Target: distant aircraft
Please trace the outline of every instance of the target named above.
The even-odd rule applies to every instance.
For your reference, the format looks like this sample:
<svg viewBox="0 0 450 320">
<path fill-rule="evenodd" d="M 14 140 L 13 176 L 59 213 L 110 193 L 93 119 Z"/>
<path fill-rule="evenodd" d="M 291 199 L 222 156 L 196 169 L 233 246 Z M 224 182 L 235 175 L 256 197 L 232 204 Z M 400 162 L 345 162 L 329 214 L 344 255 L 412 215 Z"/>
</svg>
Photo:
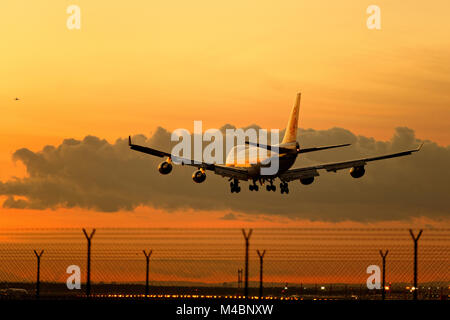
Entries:
<svg viewBox="0 0 450 320">
<path fill-rule="evenodd" d="M 240 151 L 235 147 L 230 152 L 224 165 L 203 162 L 196 163 L 190 159 L 183 159 L 174 156 L 167 152 L 133 144 L 129 136 L 129 145 L 130 149 L 145 153 L 162 158 L 167 157 L 158 167 L 160 174 L 169 174 L 172 170 L 172 159 L 182 160 L 184 164 L 198 168 L 192 175 L 194 182 L 201 183 L 206 180 L 206 171 L 212 171 L 216 174 L 229 178 L 231 192 L 239 193 L 241 189 L 239 185 L 240 180 L 253 181 L 249 186 L 250 191 L 259 191 L 258 181 L 262 187 L 267 181 L 266 191 L 276 191 L 274 180 L 278 178 L 280 182 L 280 192 L 289 194 L 288 182 L 298 180 L 304 185 L 310 185 L 319 174 L 318 170 L 324 169 L 329 172 L 336 172 L 340 170 L 350 168 L 350 175 L 354 178 L 361 178 L 365 173 L 365 166 L 368 162 L 408 155 L 420 150 L 421 146 L 416 149 L 396 153 L 341 162 L 322 164 L 306 167 L 290 169 L 296 160 L 298 154 L 348 146 L 351 144 L 344 144 L 306 148 L 301 148 L 297 140 L 296 142 L 301 94 L 298 92 L 286 129 L 284 137 L 281 143 L 277 145 L 263 145 L 246 141 L 249 146 Z M 267 160 L 278 158 L 279 164 L 278 172 L 272 176 L 261 175 L 261 168 L 267 165 Z M 262 159 L 251 159 L 244 165 L 238 163 L 236 159 L 249 159 L 254 152 L 250 153 L 250 148 L 266 149 L 267 157 Z M 236 157 L 230 156 L 237 153 Z"/>
<path fill-rule="evenodd" d="M 20 100 L 17 96 L 15 99 L 16 101 Z"/>
</svg>

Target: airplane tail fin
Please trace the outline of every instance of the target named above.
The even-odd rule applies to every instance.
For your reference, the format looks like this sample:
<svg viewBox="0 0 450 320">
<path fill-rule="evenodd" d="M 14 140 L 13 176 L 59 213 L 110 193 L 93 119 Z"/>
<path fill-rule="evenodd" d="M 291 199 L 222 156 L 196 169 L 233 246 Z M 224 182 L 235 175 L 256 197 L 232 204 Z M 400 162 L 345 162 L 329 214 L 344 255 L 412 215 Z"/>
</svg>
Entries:
<svg viewBox="0 0 450 320">
<path fill-rule="evenodd" d="M 287 125 L 284 137 L 282 141 L 282 144 L 288 143 L 292 143 L 296 142 L 297 133 L 298 125 L 299 109 L 300 107 L 301 93 L 298 93 L 296 99 L 294 106 L 291 112 L 291 114 Z"/>
</svg>

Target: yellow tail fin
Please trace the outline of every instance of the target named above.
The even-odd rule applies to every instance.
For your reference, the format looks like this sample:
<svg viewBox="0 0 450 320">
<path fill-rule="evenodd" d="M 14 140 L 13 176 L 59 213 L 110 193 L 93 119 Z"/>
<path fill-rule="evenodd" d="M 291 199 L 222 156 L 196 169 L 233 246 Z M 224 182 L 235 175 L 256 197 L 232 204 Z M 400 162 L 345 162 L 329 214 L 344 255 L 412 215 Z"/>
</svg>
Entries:
<svg viewBox="0 0 450 320">
<path fill-rule="evenodd" d="M 299 109 L 300 107 L 301 93 L 298 93 L 296 99 L 294 106 L 291 112 L 291 114 L 287 125 L 284 137 L 282 141 L 282 144 L 296 142 L 297 133 L 298 125 Z"/>
</svg>

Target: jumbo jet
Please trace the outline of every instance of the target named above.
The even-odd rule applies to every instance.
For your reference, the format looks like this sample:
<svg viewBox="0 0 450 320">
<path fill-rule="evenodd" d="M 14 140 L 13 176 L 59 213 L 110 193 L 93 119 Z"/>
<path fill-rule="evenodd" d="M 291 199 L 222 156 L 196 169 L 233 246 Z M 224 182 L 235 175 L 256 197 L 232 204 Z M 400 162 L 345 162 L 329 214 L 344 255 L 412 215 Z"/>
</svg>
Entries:
<svg viewBox="0 0 450 320">
<path fill-rule="evenodd" d="M 280 193 L 289 194 L 288 182 L 299 180 L 302 185 L 310 185 L 319 174 L 318 170 L 324 170 L 331 172 L 350 168 L 350 175 L 354 178 L 361 178 L 365 173 L 365 165 L 369 162 L 409 155 L 420 150 L 421 146 L 416 149 L 390 154 L 341 162 L 330 163 L 291 169 L 299 154 L 349 146 L 350 144 L 344 144 L 306 148 L 301 148 L 297 140 L 297 133 L 301 94 L 298 92 L 286 129 L 282 142 L 276 145 L 264 145 L 247 141 L 244 148 L 235 146 L 228 155 L 224 165 L 214 163 L 198 162 L 188 159 L 183 159 L 167 152 L 140 145 L 133 144 L 129 136 L 129 145 L 130 149 L 166 159 L 158 167 L 159 172 L 164 175 L 168 174 L 172 171 L 174 158 L 180 163 L 198 168 L 192 176 L 194 182 L 201 183 L 206 180 L 206 172 L 210 171 L 229 179 L 231 193 L 238 193 L 242 190 L 239 185 L 240 181 L 249 181 L 249 191 L 259 191 L 258 181 L 262 187 L 265 183 L 267 191 L 276 191 L 275 180 L 280 179 Z M 271 164 L 269 163 L 274 160 L 278 160 L 278 169 L 276 173 L 271 175 L 263 175 L 260 169 Z M 256 152 L 250 152 L 250 148 L 257 148 Z M 242 158 L 247 159 L 242 163 Z M 260 156 L 265 153 L 265 157 Z"/>
</svg>

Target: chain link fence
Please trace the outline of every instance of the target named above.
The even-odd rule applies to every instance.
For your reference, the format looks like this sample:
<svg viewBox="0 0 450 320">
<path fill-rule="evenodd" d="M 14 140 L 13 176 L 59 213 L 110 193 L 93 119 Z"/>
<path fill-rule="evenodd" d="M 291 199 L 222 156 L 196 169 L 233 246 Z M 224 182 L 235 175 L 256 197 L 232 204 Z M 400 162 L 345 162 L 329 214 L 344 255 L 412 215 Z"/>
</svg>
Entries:
<svg viewBox="0 0 450 320">
<path fill-rule="evenodd" d="M 340 299 L 381 299 L 381 290 L 369 290 L 366 283 L 370 275 L 366 269 L 373 264 L 382 268 L 381 250 L 389 250 L 386 260 L 386 299 L 411 299 L 413 295 L 414 245 L 408 229 L 376 229 L 273 228 L 269 229 L 254 229 L 250 239 L 249 262 L 249 295 L 259 295 L 260 263 L 256 250 L 266 250 L 263 262 L 263 275 L 264 295 L 276 297 L 295 297 L 301 299 L 331 298 Z M 146 260 L 143 250 L 153 250 L 149 267 L 150 292 L 157 294 L 193 294 L 242 295 L 243 285 L 238 278 L 238 270 L 243 269 L 245 264 L 245 244 L 241 229 L 109 229 L 97 229 L 92 241 L 91 256 L 91 270 L 92 294 L 144 294 L 146 274 Z M 30 295 L 34 294 L 36 286 L 37 259 L 33 251 L 45 250 L 41 258 L 40 275 L 40 296 L 63 296 L 82 295 L 85 289 L 87 257 L 87 241 L 81 229 L 0 229 L 0 288 L 4 295 L 12 288 L 23 288 Z M 450 229 L 425 229 L 418 243 L 418 299 L 446 299 L 449 293 L 450 279 Z M 70 275 L 66 271 L 71 264 L 81 267 L 82 290 L 69 290 L 65 284 Z"/>
</svg>

